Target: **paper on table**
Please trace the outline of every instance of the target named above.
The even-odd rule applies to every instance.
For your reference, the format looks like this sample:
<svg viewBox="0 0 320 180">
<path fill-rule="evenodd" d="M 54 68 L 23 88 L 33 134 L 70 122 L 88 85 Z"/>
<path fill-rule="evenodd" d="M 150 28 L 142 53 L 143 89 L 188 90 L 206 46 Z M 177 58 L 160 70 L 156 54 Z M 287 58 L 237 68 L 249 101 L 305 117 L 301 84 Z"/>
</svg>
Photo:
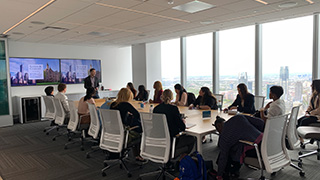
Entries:
<svg viewBox="0 0 320 180">
<path fill-rule="evenodd" d="M 197 125 L 195 124 L 187 123 L 186 125 L 186 129 L 189 129 Z"/>
</svg>

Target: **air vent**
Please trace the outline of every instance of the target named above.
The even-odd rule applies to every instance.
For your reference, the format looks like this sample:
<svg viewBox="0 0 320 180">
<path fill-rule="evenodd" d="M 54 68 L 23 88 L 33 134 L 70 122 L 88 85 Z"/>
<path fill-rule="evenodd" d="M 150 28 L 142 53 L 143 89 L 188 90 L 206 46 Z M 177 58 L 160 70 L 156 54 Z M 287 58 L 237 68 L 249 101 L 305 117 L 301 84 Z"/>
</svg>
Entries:
<svg viewBox="0 0 320 180">
<path fill-rule="evenodd" d="M 94 32 L 89 32 L 88 35 L 96 36 L 100 36 L 99 37 L 108 35 L 110 33 L 105 33 L 93 31 Z"/>
<path fill-rule="evenodd" d="M 60 27 L 48 26 L 42 29 L 42 30 L 54 32 L 58 33 L 56 32 L 62 32 L 60 33 L 68 31 L 70 29 Z"/>
<path fill-rule="evenodd" d="M 172 9 L 178 10 L 190 13 L 194 13 L 205 10 L 215 7 L 215 5 L 210 4 L 195 0 L 195 1 L 190 2 L 188 3 L 173 7 Z"/>
</svg>

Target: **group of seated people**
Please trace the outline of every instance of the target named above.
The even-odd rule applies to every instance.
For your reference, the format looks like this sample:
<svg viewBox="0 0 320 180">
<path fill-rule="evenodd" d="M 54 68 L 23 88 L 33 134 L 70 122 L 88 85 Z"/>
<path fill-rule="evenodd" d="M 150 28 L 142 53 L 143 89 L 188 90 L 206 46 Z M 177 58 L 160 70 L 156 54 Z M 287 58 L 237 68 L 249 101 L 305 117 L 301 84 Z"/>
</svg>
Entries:
<svg viewBox="0 0 320 180">
<path fill-rule="evenodd" d="M 255 110 L 254 101 L 254 95 L 248 92 L 246 85 L 242 83 L 237 86 L 238 94 L 235 100 L 226 110 L 231 110 L 235 109 L 246 114 L 254 114 L 254 116 L 240 115 L 233 116 L 227 122 L 223 118 L 217 117 L 214 125 L 219 133 L 218 145 L 220 149 L 220 153 L 217 160 L 218 168 L 218 179 L 222 179 L 230 175 L 238 175 L 239 170 L 244 156 L 255 156 L 255 151 L 247 148 L 242 144 L 238 140 L 246 140 L 260 144 L 262 139 L 265 122 L 270 118 L 285 114 L 285 102 L 281 98 L 284 92 L 282 86 L 271 86 L 269 96 L 273 101 L 269 102 L 265 107 L 257 111 Z M 156 81 L 153 86 L 154 90 L 154 97 L 148 101 L 151 103 L 160 103 L 153 110 L 154 113 L 161 113 L 166 115 L 169 131 L 171 137 L 177 137 L 176 146 L 176 155 L 184 153 L 191 153 L 195 142 L 195 137 L 187 135 L 179 136 L 180 132 L 185 131 L 186 125 L 186 121 L 182 117 L 177 106 L 188 106 L 188 93 L 179 83 L 174 86 L 176 94 L 175 102 L 173 99 L 173 94 L 171 90 L 167 89 L 163 91 L 161 81 Z M 135 89 L 132 83 L 128 83 L 126 88 L 122 88 L 118 93 L 115 102 L 109 102 L 109 108 L 119 110 L 123 124 L 129 127 L 136 127 L 131 133 L 133 138 L 140 139 L 142 131 L 140 116 L 139 112 L 130 103 L 133 99 L 140 101 L 147 101 L 149 94 L 143 85 L 138 86 L 139 94 Z M 309 106 L 304 117 L 300 118 L 297 126 L 303 126 L 317 122 L 320 115 L 320 102 L 319 98 L 320 90 L 320 80 L 313 80 L 312 85 L 312 95 Z M 202 87 L 199 92 L 199 96 L 189 105 L 189 109 L 197 108 L 200 109 L 218 109 L 217 104 L 217 100 L 208 87 Z M 88 106 L 86 102 L 96 104 L 92 97 L 95 92 L 94 88 L 88 88 L 85 96 L 80 99 L 78 110 L 79 114 L 84 115 L 89 114 Z M 58 93 L 54 96 L 60 100 L 67 114 L 69 110 L 65 95 L 66 89 L 66 84 L 58 84 Z M 146 161 L 140 156 L 139 143 L 132 146 L 133 153 L 137 161 Z M 48 96 L 53 96 L 53 87 L 48 87 L 44 90 Z M 85 123 L 91 122 L 89 120 Z"/>
</svg>

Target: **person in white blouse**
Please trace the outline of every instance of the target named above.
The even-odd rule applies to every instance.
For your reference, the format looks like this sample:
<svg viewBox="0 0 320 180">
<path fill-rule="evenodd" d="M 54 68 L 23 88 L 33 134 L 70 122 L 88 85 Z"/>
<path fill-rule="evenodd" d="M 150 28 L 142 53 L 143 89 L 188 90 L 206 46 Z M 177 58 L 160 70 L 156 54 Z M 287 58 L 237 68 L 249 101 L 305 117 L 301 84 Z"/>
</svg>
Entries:
<svg viewBox="0 0 320 180">
<path fill-rule="evenodd" d="M 65 94 L 67 90 L 67 88 L 66 84 L 62 83 L 61 82 L 58 86 L 58 91 L 59 91 L 55 96 L 55 98 L 59 99 L 61 103 L 66 114 L 67 119 L 70 115 L 70 110 L 69 105 L 67 99 L 68 99 L 66 95 Z"/>
<path fill-rule="evenodd" d="M 269 95 L 270 99 L 273 99 L 273 101 L 268 103 L 265 107 L 260 110 L 260 117 L 265 121 L 269 118 L 282 115 L 285 114 L 285 101 L 279 98 L 283 95 L 283 88 L 280 86 L 273 86 L 270 88 L 270 92 Z M 267 115 L 265 115 L 264 111 L 267 111 Z"/>
<path fill-rule="evenodd" d="M 187 106 L 187 93 L 185 89 L 179 84 L 177 84 L 174 86 L 176 94 L 176 99 L 174 103 L 175 104 L 179 106 Z"/>
</svg>

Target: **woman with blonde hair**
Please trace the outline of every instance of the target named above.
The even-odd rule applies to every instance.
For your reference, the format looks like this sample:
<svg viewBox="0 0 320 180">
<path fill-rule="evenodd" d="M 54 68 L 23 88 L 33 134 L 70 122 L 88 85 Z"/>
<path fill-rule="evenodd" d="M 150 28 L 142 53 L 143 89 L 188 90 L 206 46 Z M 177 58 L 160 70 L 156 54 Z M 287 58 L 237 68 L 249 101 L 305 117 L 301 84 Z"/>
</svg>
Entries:
<svg viewBox="0 0 320 180">
<path fill-rule="evenodd" d="M 141 138 L 141 133 L 142 131 L 140 117 L 139 112 L 128 102 L 133 99 L 133 95 L 130 89 L 126 88 L 122 88 L 118 93 L 117 95 L 117 99 L 111 104 L 110 109 L 120 110 L 119 111 L 121 116 L 122 122 L 125 126 L 134 127 L 138 127 L 133 129 L 133 131 L 130 131 L 131 137 L 135 137 L 130 142 L 135 141 L 140 138 Z M 132 149 L 137 161 L 146 161 L 138 154 L 140 154 L 139 145 L 140 141 L 139 143 L 134 145 Z"/>
<path fill-rule="evenodd" d="M 170 89 L 166 89 L 163 93 L 161 97 L 161 98 L 163 102 L 154 108 L 153 112 L 156 113 L 161 113 L 166 115 L 167 122 L 171 138 L 176 137 L 177 137 L 176 141 L 175 150 L 175 157 L 176 157 L 181 154 L 185 153 L 189 154 L 192 150 L 195 142 L 195 140 L 193 136 L 186 135 L 178 136 L 180 132 L 184 131 L 186 127 L 185 125 L 185 121 L 181 116 L 177 106 L 173 105 L 172 106 L 170 102 L 173 100 L 173 94 L 171 90 Z"/>
<path fill-rule="evenodd" d="M 162 83 L 159 81 L 155 81 L 157 82 L 154 82 L 153 88 L 155 89 L 154 93 L 154 97 L 152 101 L 150 98 L 149 102 L 152 103 L 160 103 L 162 102 L 161 98 L 160 98 L 163 92 Z"/>
</svg>

